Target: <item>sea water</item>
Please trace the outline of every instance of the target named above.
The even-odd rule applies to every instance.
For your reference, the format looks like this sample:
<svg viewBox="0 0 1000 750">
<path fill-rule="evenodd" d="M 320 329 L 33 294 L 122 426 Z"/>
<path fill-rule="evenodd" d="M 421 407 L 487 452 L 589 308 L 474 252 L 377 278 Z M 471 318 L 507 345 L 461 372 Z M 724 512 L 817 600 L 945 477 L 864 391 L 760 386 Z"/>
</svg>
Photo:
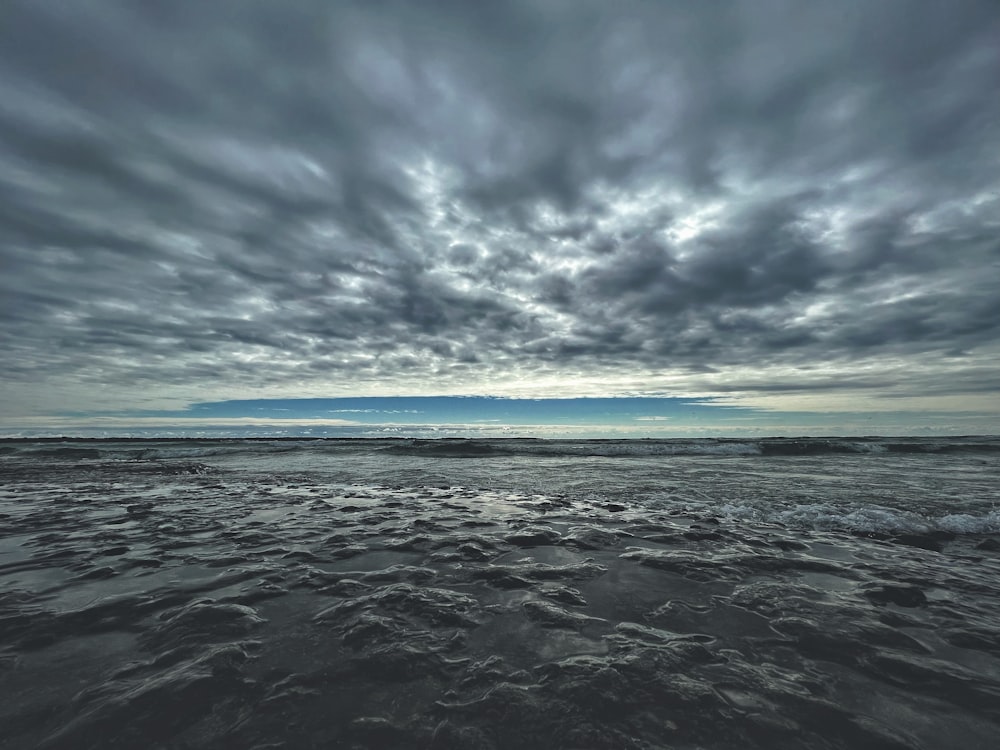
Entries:
<svg viewBox="0 0 1000 750">
<path fill-rule="evenodd" d="M 350 440 L 4 441 L 0 445 L 0 747 L 343 748 L 995 748 L 1000 733 L 1000 438 L 973 437 L 587 441 L 507 440 Z"/>
</svg>

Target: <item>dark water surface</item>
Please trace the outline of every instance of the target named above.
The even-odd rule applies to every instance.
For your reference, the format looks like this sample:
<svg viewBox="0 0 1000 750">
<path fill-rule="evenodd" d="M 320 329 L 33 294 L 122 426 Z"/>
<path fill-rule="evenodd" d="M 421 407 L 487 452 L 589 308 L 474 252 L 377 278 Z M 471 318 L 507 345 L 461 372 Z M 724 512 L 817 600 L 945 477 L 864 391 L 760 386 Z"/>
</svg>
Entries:
<svg viewBox="0 0 1000 750">
<path fill-rule="evenodd" d="M 994 748 L 1000 745 L 1000 445 L 996 438 L 932 439 L 573 441 L 0 441 L 0 746 L 12 748 Z"/>
</svg>

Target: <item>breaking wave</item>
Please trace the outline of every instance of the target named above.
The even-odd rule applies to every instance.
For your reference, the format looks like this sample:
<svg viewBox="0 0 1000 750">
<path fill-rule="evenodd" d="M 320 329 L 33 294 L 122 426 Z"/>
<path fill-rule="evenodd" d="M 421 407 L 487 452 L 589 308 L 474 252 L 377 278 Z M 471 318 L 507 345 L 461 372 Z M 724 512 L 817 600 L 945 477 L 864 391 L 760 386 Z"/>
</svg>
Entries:
<svg viewBox="0 0 1000 750">
<path fill-rule="evenodd" d="M 789 438 L 731 439 L 719 438 L 652 440 L 564 440 L 506 439 L 495 440 L 449 439 L 400 441 L 387 447 L 392 453 L 455 458 L 466 457 L 478 458 L 494 455 L 507 455 L 635 457 L 676 456 L 790 456 L 897 454 L 1000 453 L 1000 439 L 989 437 L 939 439 L 862 437 L 858 438 Z"/>
<path fill-rule="evenodd" d="M 1000 533 L 1000 510 L 995 509 L 982 513 L 950 513 L 938 515 L 929 515 L 876 505 L 865 505 L 849 508 L 844 508 L 821 503 L 796 505 L 790 508 L 768 508 L 750 504 L 726 504 L 717 508 L 717 517 L 724 519 L 779 524 L 788 528 L 885 534 L 925 534 L 939 532 L 951 534 L 981 534 Z"/>
<path fill-rule="evenodd" d="M 917 438 L 853 437 L 820 438 L 816 437 L 785 438 L 771 437 L 755 439 L 722 438 L 674 439 L 631 439 L 551 440 L 528 438 L 475 439 L 461 438 L 420 439 L 384 438 L 169 440 L 45 440 L 39 441 L 11 440 L 0 444 L 0 457 L 45 458 L 70 461 L 105 460 L 142 461 L 261 455 L 307 452 L 325 454 L 375 451 L 432 458 L 486 458 L 499 456 L 586 457 L 668 457 L 672 456 L 751 457 L 906 454 L 923 455 L 966 454 L 1000 454 L 1000 437 Z"/>
</svg>

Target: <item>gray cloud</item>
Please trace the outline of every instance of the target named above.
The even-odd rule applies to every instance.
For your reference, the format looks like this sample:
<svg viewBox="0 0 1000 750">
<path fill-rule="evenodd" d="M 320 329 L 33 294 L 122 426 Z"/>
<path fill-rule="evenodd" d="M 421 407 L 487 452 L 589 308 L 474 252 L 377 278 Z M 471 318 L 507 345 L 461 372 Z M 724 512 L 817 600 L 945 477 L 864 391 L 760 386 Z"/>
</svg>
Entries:
<svg viewBox="0 0 1000 750">
<path fill-rule="evenodd" d="M 216 0 L 28 2 L 7 2 L 0 30 L 0 377 L 10 383 L 60 382 L 87 389 L 186 387 L 194 400 L 226 397 L 229 389 L 281 388 L 294 392 L 496 392 L 508 385 L 588 377 L 658 390 L 666 373 L 709 393 L 868 389 L 896 397 L 983 392 L 983 369 L 1000 351 L 1000 12 L 993 0 L 813 4 L 779 0 L 699 4 L 571 2 L 363 2 Z M 836 375 L 879 364 L 920 367 L 920 378 Z"/>
</svg>

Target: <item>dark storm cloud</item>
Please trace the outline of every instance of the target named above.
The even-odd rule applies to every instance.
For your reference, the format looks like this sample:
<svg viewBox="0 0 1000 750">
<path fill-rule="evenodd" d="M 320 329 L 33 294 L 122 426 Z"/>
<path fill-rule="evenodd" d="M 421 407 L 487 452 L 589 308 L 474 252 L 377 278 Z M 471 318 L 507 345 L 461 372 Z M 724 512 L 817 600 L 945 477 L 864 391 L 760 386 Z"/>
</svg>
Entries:
<svg viewBox="0 0 1000 750">
<path fill-rule="evenodd" d="M 2 378 L 25 383 L 61 372 L 75 382 L 127 385 L 185 384 L 197 388 L 341 382 L 448 391 L 515 376 L 682 372 L 723 373 L 726 368 L 840 366 L 866 357 L 919 362 L 946 356 L 975 374 L 997 350 L 1000 327 L 1000 13 L 995 2 L 689 3 L 627 2 L 344 2 L 27 0 L 5 3 L 0 31 L 0 225 Z M 766 382 L 750 376 L 716 384 L 717 390 L 905 389 L 905 382 L 865 376 L 848 381 L 825 378 Z M 962 378 L 951 365 L 945 380 L 922 374 L 918 387 L 929 393 L 981 391 L 979 376 Z"/>
</svg>

